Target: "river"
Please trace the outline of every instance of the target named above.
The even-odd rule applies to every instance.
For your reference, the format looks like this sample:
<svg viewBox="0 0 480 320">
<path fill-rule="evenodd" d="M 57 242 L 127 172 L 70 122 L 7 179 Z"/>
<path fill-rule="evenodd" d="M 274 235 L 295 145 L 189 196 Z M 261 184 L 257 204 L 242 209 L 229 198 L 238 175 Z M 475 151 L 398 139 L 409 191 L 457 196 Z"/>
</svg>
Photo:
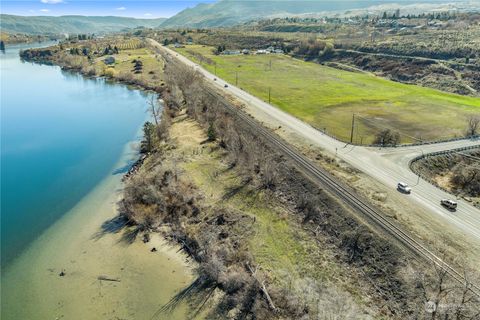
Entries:
<svg viewBox="0 0 480 320">
<path fill-rule="evenodd" d="M 150 318 L 160 306 L 191 281 L 192 277 L 186 259 L 156 236 L 147 245 L 138 240 L 129 245 L 121 241 L 121 232 L 102 232 L 102 226 L 117 215 L 117 202 L 121 193 L 121 176 L 137 156 L 142 123 L 147 119 L 147 93 L 100 79 L 87 79 L 77 74 L 62 71 L 59 67 L 34 64 L 20 61 L 18 51 L 26 46 L 11 46 L 0 56 L 1 90 L 1 244 L 2 278 L 1 307 L 2 319 L 137 319 Z M 170 319 L 182 319 L 185 311 L 181 306 Z M 102 275 L 120 281 L 106 281 L 98 280 Z M 154 245 L 158 252 L 149 252 Z"/>
</svg>

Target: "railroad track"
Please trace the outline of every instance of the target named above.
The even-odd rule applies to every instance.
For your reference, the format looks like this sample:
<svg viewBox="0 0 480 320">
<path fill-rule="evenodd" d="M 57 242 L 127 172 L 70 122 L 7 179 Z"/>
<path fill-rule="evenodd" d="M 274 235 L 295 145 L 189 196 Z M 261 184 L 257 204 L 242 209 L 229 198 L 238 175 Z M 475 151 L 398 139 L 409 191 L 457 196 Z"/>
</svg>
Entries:
<svg viewBox="0 0 480 320">
<path fill-rule="evenodd" d="M 250 116 L 238 108 L 234 107 L 227 102 L 225 97 L 213 89 L 206 87 L 206 92 L 212 96 L 218 101 L 230 112 L 243 121 L 255 132 L 291 160 L 293 164 L 315 182 L 326 190 L 330 194 L 340 199 L 354 211 L 366 218 L 387 234 L 395 239 L 406 249 L 411 253 L 429 263 L 433 263 L 447 272 L 449 276 L 460 284 L 465 285 L 466 280 L 464 275 L 444 261 L 416 239 L 387 218 L 366 200 L 360 196 L 352 189 L 336 179 L 329 173 L 316 165 L 285 141 L 259 123 Z M 475 295 L 480 297 L 480 288 L 477 284 L 470 283 L 470 291 Z"/>
<path fill-rule="evenodd" d="M 403 246 L 413 254 L 428 262 L 433 263 L 444 270 L 455 280 L 463 285 L 466 281 L 464 275 L 451 266 L 398 226 L 387 218 L 352 189 L 340 182 L 324 169 L 320 168 L 275 134 L 261 125 L 247 114 L 241 110 L 229 104 L 222 95 L 208 88 L 206 92 L 215 98 L 229 111 L 244 122 L 255 132 L 292 161 L 292 163 L 328 192 L 341 200 L 356 212 L 361 214 L 399 242 Z M 480 287 L 475 284 L 470 284 L 470 290 L 476 295 L 480 297 Z"/>
</svg>

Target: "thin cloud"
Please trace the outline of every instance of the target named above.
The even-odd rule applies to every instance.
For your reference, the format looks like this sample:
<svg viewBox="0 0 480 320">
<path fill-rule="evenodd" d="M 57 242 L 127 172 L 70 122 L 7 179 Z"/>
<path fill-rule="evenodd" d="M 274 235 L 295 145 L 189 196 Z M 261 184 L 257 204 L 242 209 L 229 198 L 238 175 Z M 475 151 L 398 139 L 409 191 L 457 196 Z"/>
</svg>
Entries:
<svg viewBox="0 0 480 320">
<path fill-rule="evenodd" d="M 48 9 L 40 9 L 40 11 L 45 13 L 51 11 Z"/>
<path fill-rule="evenodd" d="M 54 4 L 63 3 L 63 0 L 41 0 L 42 3 L 47 4 Z"/>
<path fill-rule="evenodd" d="M 152 16 L 152 14 L 150 13 L 145 13 L 144 16 Z"/>
<path fill-rule="evenodd" d="M 121 11 L 127 10 L 126 9 L 125 7 L 119 7 L 115 9 Z"/>
</svg>

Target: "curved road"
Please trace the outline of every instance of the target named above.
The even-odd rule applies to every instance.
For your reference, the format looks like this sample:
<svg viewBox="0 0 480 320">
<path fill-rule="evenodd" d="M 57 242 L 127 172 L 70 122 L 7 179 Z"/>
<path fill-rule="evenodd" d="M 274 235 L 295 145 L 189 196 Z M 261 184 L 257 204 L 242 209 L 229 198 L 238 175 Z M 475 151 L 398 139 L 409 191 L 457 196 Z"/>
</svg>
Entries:
<svg viewBox="0 0 480 320">
<path fill-rule="evenodd" d="M 412 188 L 412 193 L 405 196 L 416 205 L 420 206 L 432 213 L 440 219 L 444 219 L 450 225 L 457 228 L 463 233 L 480 241 L 480 209 L 476 208 L 469 203 L 461 199 L 457 199 L 458 207 L 457 212 L 451 212 L 441 206 L 439 201 L 443 198 L 452 198 L 453 196 L 437 188 L 426 181 L 420 178 L 409 169 L 409 161 L 419 155 L 433 152 L 480 145 L 480 140 L 462 140 L 435 144 L 395 148 L 382 148 L 362 147 L 349 145 L 332 138 L 315 129 L 309 125 L 289 114 L 220 79 L 187 58 L 153 40 L 147 40 L 162 52 L 194 68 L 206 77 L 212 84 L 234 96 L 251 108 L 255 109 L 255 114 L 263 114 L 260 118 L 273 120 L 283 127 L 287 127 L 312 144 L 327 150 L 353 167 L 365 173 L 390 188 L 395 189 L 398 182 L 402 181 L 408 183 Z"/>
</svg>

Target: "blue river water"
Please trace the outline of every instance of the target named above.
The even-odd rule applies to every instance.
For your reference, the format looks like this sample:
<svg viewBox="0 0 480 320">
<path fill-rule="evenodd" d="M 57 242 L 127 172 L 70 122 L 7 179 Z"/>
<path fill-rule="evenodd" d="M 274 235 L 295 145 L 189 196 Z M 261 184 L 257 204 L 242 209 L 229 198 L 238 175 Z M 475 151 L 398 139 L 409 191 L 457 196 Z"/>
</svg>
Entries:
<svg viewBox="0 0 480 320">
<path fill-rule="evenodd" d="M 6 47 L 6 53 L 0 53 L 1 102 L 1 262 L 2 270 L 47 228 L 71 208 L 99 182 L 108 174 L 121 174 L 123 169 L 114 167 L 126 144 L 136 136 L 147 117 L 147 104 L 148 94 L 137 90 L 132 90 L 123 85 L 111 84 L 102 79 L 87 79 L 79 75 L 63 71 L 59 67 L 34 64 L 21 61 L 18 53 L 21 48 L 32 47 L 32 45 Z"/>
</svg>

